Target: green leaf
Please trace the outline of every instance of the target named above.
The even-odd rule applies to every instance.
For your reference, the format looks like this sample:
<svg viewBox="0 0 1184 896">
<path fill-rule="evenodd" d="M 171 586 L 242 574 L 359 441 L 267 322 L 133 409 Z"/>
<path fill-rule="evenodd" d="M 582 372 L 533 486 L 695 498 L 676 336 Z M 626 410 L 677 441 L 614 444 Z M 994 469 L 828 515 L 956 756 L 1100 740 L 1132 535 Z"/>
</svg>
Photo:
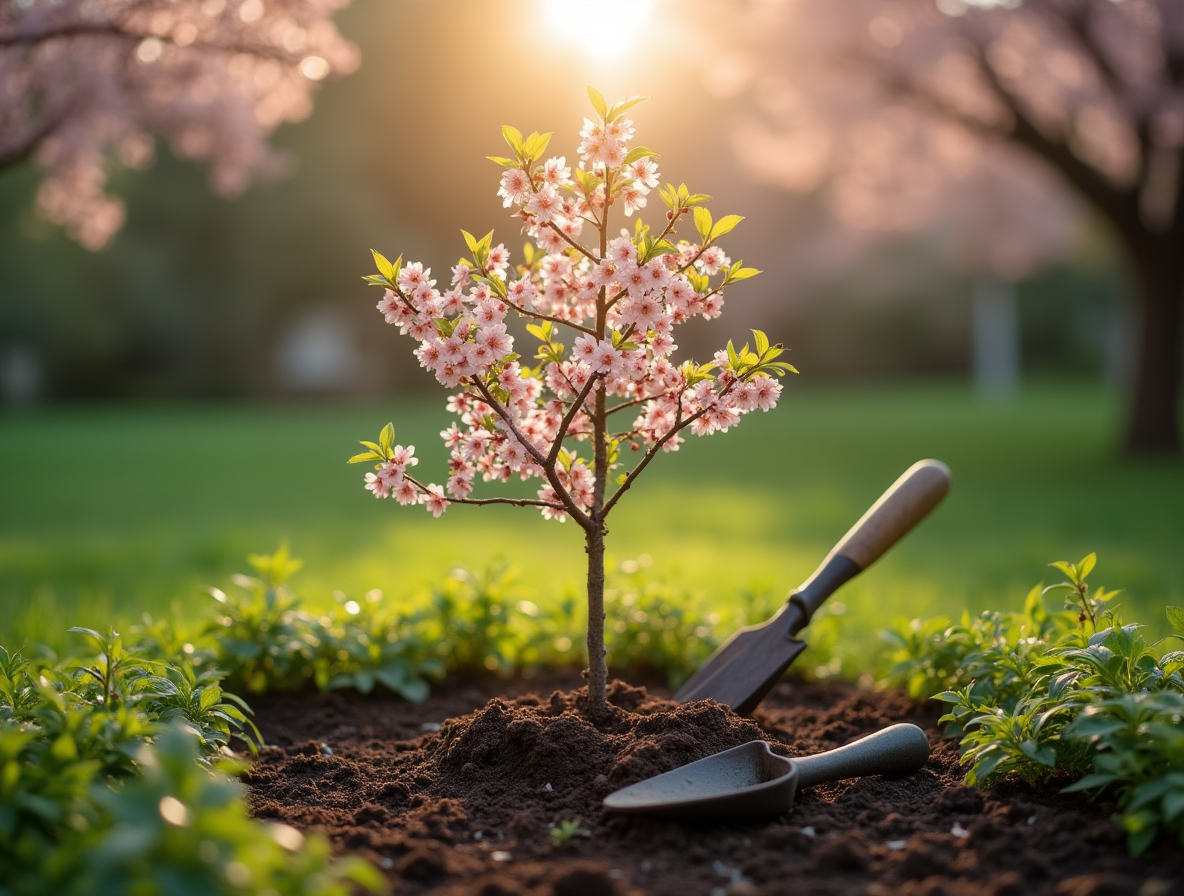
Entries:
<svg viewBox="0 0 1184 896">
<path fill-rule="evenodd" d="M 517 167 L 518 163 L 516 160 L 505 157 L 495 156 L 487 156 L 486 158 L 504 168 L 513 168 Z"/>
<path fill-rule="evenodd" d="M 52 757 L 63 763 L 72 762 L 78 759 L 77 747 L 74 740 L 69 734 L 64 733 L 55 739 L 50 749 L 50 753 Z"/>
<path fill-rule="evenodd" d="M 607 120 L 611 121 L 617 119 L 626 111 L 636 105 L 648 99 L 648 96 L 637 96 L 620 101 L 612 106 L 608 111 L 607 116 Z"/>
<path fill-rule="evenodd" d="M 694 222 L 696 229 L 700 236 L 704 244 L 709 240 L 712 228 L 712 218 L 710 213 L 706 208 L 696 207 L 693 212 Z"/>
<path fill-rule="evenodd" d="M 79 633 L 87 635 L 97 640 L 102 644 L 104 640 L 103 636 L 96 631 L 89 628 L 76 626 L 68 629 L 68 633 Z"/>
<path fill-rule="evenodd" d="M 383 459 L 380 455 L 372 451 L 358 454 L 351 457 L 346 463 L 351 464 L 373 461 L 379 461 Z"/>
<path fill-rule="evenodd" d="M 1077 569 L 1071 564 L 1065 561 L 1055 561 L 1049 565 L 1059 570 L 1075 584 L 1078 580 Z"/>
<path fill-rule="evenodd" d="M 728 282 L 733 282 L 748 279 L 763 272 L 754 268 L 740 268 L 731 273 L 727 278 Z"/>
<path fill-rule="evenodd" d="M 1094 568 L 1096 564 L 1096 553 L 1090 553 L 1078 563 L 1078 575 L 1080 580 L 1084 580 Z"/>
<path fill-rule="evenodd" d="M 548 132 L 544 134 L 532 133 L 526 142 L 524 150 L 525 155 L 532 159 L 539 159 L 545 153 L 553 132 Z"/>
<path fill-rule="evenodd" d="M 710 239 L 714 240 L 732 231 L 744 218 L 738 215 L 727 215 L 717 221 L 710 231 Z"/>
<path fill-rule="evenodd" d="M 502 131 L 503 137 L 507 143 L 515 152 L 520 158 L 523 154 L 523 140 L 520 130 L 508 125 L 502 125 Z"/>
<path fill-rule="evenodd" d="M 546 342 L 549 342 L 553 329 L 552 321 L 545 321 L 540 324 L 529 324 L 525 327 L 529 333 Z"/>
<path fill-rule="evenodd" d="M 936 700 L 947 703 L 961 703 L 963 700 L 963 696 L 957 692 L 951 691 L 944 691 L 934 695 L 930 699 Z"/>
<path fill-rule="evenodd" d="M 1162 802 L 1162 807 L 1165 821 L 1170 823 L 1179 815 L 1184 811 L 1184 790 L 1177 790 L 1164 796 Z"/>
<path fill-rule="evenodd" d="M 753 329 L 751 331 L 753 335 L 757 353 L 763 357 L 770 347 L 769 341 L 767 335 L 762 331 Z"/>
<path fill-rule="evenodd" d="M 607 119 L 608 111 L 608 106 L 602 94 L 591 85 L 587 85 L 587 93 L 593 107 L 602 120 Z"/>
<path fill-rule="evenodd" d="M 394 443 L 395 431 L 393 424 L 388 422 L 381 431 L 380 436 L 380 443 L 384 457 L 389 456 Z"/>
<path fill-rule="evenodd" d="M 1176 637 L 1184 640 L 1184 608 L 1173 606 L 1166 606 L 1166 615 L 1169 623 Z"/>
<path fill-rule="evenodd" d="M 201 695 L 199 701 L 199 706 L 201 710 L 206 710 L 218 703 L 221 696 L 221 689 L 216 686 L 209 686 L 201 690 Z"/>
<path fill-rule="evenodd" d="M 383 255 L 375 250 L 371 249 L 372 255 L 378 270 L 381 274 L 389 280 L 393 281 L 396 272 L 393 264 Z"/>
<path fill-rule="evenodd" d="M 1095 788 L 1103 787 L 1118 779 L 1119 775 L 1104 773 L 1094 773 L 1086 776 L 1066 787 L 1060 792 L 1077 792 Z"/>
<path fill-rule="evenodd" d="M 1042 599 L 1042 590 L 1040 584 L 1030 590 L 1025 600 L 1024 611 L 1025 616 L 1038 624 L 1047 621 L 1048 617 L 1048 613 L 1046 608 Z"/>
<path fill-rule="evenodd" d="M 644 146 L 636 146 L 627 153 L 624 163 L 627 165 L 644 158 L 648 157 L 652 157 L 656 159 L 661 158 L 656 152 Z"/>
<path fill-rule="evenodd" d="M 461 230 L 462 235 L 469 250 L 472 254 L 476 255 L 478 250 L 478 242 L 472 234 L 462 229 Z"/>
</svg>

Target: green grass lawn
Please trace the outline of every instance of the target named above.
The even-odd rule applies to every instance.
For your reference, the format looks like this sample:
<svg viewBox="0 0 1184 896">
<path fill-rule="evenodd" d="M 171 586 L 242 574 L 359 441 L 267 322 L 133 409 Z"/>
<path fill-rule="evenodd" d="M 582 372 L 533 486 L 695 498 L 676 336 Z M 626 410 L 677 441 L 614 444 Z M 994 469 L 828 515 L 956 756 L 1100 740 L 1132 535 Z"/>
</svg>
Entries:
<svg viewBox="0 0 1184 896">
<path fill-rule="evenodd" d="M 766 605 L 805 577 L 871 501 L 917 458 L 938 457 L 952 466 L 955 484 L 944 505 L 879 563 L 840 592 L 851 637 L 866 638 L 893 618 L 1020 606 L 1029 587 L 1055 575 L 1046 562 L 1099 552 L 1096 582 L 1123 589 L 1127 614 L 1160 625 L 1164 603 L 1184 604 L 1184 465 L 1120 462 L 1115 449 L 1121 414 L 1116 398 L 1096 391 L 1054 387 L 1030 391 L 1012 404 L 983 404 L 955 386 L 803 390 L 792 385 L 777 411 L 749 416 L 737 431 L 690 442 L 678 453 L 659 458 L 610 518 L 609 550 L 615 562 L 649 555 L 652 575 L 678 584 L 721 606 L 754 601 Z M 294 584 L 311 602 L 328 601 L 334 589 L 356 596 L 376 587 L 395 600 L 431 586 L 457 564 L 479 568 L 498 557 L 510 561 L 537 602 L 579 587 L 583 572 L 582 538 L 575 525 L 544 522 L 532 509 L 454 507 L 439 521 L 420 510 L 376 501 L 361 489 L 362 469 L 344 464 L 360 438 L 371 438 L 392 418 L 400 441 L 417 444 L 422 475 L 443 481 L 444 453 L 436 434 L 448 420 L 440 401 L 268 405 L 189 405 L 50 408 L 0 416 L 0 642 L 35 640 L 62 646 L 68 625 L 124 625 L 143 611 L 192 613 L 209 601 L 202 590 L 245 568 L 245 554 L 271 550 L 284 538 L 307 563 Z"/>
</svg>

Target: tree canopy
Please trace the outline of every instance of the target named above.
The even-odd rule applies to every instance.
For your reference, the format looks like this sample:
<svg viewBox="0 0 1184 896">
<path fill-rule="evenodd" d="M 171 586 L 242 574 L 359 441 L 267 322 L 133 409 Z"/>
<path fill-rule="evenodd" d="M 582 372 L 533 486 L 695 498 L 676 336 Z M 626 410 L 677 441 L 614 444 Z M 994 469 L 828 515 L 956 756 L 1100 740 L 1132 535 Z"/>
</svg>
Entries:
<svg viewBox="0 0 1184 896">
<path fill-rule="evenodd" d="M 271 133 L 282 123 L 302 120 L 311 113 L 313 91 L 323 78 L 350 72 L 358 65 L 357 49 L 340 35 L 329 17 L 350 0 L 13 0 L 0 6 L 0 170 L 30 158 L 45 172 L 36 197 L 39 208 L 87 248 L 102 248 L 124 223 L 124 204 L 107 190 L 108 177 L 115 167 L 140 168 L 151 162 L 158 137 L 176 154 L 208 165 L 212 189 L 226 196 L 238 194 L 253 179 L 282 171 L 283 159 L 267 144 Z"/>
</svg>

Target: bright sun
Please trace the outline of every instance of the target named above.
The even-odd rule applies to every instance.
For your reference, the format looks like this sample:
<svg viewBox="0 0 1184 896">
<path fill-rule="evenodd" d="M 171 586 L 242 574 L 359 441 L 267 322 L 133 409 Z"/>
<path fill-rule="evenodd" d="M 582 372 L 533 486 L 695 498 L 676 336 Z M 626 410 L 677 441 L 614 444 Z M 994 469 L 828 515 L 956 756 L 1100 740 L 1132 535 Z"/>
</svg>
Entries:
<svg viewBox="0 0 1184 896">
<path fill-rule="evenodd" d="M 564 40 L 578 45 L 588 56 L 597 61 L 610 61 L 620 58 L 637 42 L 653 12 L 654 0 L 543 0 L 548 20 L 554 32 Z"/>
</svg>

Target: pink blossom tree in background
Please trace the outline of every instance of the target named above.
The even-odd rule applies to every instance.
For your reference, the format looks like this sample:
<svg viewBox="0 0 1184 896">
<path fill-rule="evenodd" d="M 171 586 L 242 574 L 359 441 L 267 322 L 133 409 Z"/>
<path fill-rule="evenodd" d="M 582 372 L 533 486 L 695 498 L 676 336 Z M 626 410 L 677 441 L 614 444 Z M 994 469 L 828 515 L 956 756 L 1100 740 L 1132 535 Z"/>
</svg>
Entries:
<svg viewBox="0 0 1184 896">
<path fill-rule="evenodd" d="M 421 504 L 437 518 L 452 504 L 535 506 L 548 520 L 573 520 L 583 531 L 587 556 L 589 707 L 595 713 L 605 706 L 607 674 L 604 640 L 604 554 L 608 515 L 658 453 L 677 450 L 685 432 L 701 436 L 729 430 L 748 412 L 773 408 L 782 390 L 776 378 L 794 369 L 777 358 L 785 351 L 754 329 L 754 343 L 737 350 L 731 342 L 708 363 L 673 362 L 675 327 L 693 318 L 715 319 L 722 313 L 725 287 L 759 273 L 729 259 L 717 242 L 743 219 L 732 214 L 714 221 L 704 205 L 709 196 L 690 193 L 685 185 L 659 187 L 658 156 L 646 147 L 628 148 L 635 127 L 625 114 L 639 99 L 610 104 L 589 87 L 595 118 L 585 119 L 574 165 L 564 156 L 545 157 L 551 134 L 522 136 L 515 128 L 502 128 L 513 156 L 490 158 L 503 168 L 498 194 L 529 236 L 520 265 L 512 266 L 506 246 L 463 233 L 471 256 L 452 268 L 449 288 L 439 290 L 429 268 L 374 254 L 379 270 L 366 281 L 386 288 L 378 308 L 388 322 L 417 342 L 416 357 L 451 393 L 446 407 L 460 418 L 441 434 L 450 456 L 446 485 L 425 482 L 411 473 L 418 462 L 414 448 L 395 444 L 392 424 L 349 462 L 375 464 L 364 486 L 378 498 L 394 497 L 401 505 Z M 539 479 L 537 497 L 472 497 L 477 477 L 486 482 Z M 521 360 L 505 321 L 510 314 L 530 320 L 526 330 L 537 342 L 533 366 Z M 659 226 L 651 228 L 637 218 L 632 231 L 619 225 L 648 205 L 655 190 L 667 210 Z"/>
<path fill-rule="evenodd" d="M 755 0 L 729 29 L 741 43 L 715 76 L 727 89 L 750 94 L 754 111 L 734 133 L 740 156 L 759 178 L 797 192 L 821 190 L 838 218 L 859 228 L 934 229 L 962 264 L 998 277 L 1015 278 L 1063 250 L 1072 232 L 1074 196 L 1108 222 L 1135 275 L 1139 315 L 1137 357 L 1125 447 L 1133 453 L 1178 453 L 1184 274 L 1184 3 L 1179 0 L 836 0 L 823 4 L 802 0 Z"/>
<path fill-rule="evenodd" d="M 108 177 L 115 165 L 140 169 L 153 158 L 155 138 L 166 140 L 175 154 L 207 164 L 213 189 L 226 197 L 240 193 L 252 179 L 277 172 L 282 162 L 266 141 L 280 123 L 301 121 L 311 113 L 313 90 L 323 78 L 352 71 L 358 63 L 357 50 L 340 36 L 329 17 L 350 0 L 6 0 L 0 6 L 0 172 L 30 158 L 45 172 L 36 197 L 39 208 L 78 242 L 94 250 L 106 245 L 124 221 L 124 204 L 105 190 Z"/>
</svg>

